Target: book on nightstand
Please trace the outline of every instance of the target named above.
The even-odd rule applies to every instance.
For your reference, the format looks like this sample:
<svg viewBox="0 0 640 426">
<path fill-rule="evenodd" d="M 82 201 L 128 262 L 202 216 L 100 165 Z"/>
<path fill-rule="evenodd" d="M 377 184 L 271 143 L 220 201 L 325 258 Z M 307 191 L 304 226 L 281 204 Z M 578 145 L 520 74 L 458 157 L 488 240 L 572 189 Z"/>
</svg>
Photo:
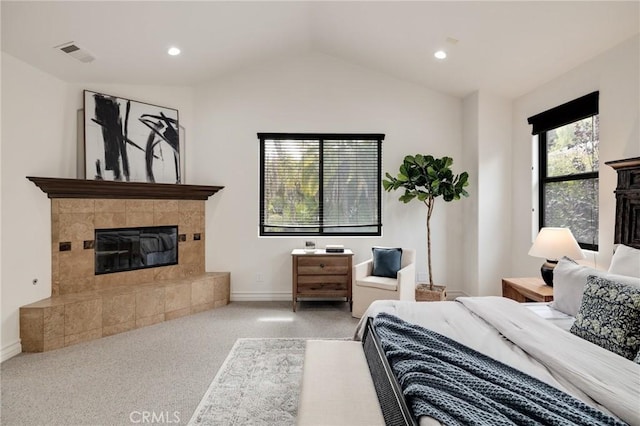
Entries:
<svg viewBox="0 0 640 426">
<path fill-rule="evenodd" d="M 326 253 L 344 253 L 344 246 L 342 245 L 326 245 L 325 249 Z"/>
</svg>

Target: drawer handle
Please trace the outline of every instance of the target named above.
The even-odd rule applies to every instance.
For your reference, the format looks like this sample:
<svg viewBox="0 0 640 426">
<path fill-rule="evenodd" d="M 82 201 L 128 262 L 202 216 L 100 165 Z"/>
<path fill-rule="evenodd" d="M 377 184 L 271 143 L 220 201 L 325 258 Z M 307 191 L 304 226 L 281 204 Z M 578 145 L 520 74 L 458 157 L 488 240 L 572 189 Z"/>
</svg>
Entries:
<svg viewBox="0 0 640 426">
<path fill-rule="evenodd" d="M 324 263 L 320 263 L 320 268 L 324 268 L 325 266 L 325 264 Z"/>
</svg>

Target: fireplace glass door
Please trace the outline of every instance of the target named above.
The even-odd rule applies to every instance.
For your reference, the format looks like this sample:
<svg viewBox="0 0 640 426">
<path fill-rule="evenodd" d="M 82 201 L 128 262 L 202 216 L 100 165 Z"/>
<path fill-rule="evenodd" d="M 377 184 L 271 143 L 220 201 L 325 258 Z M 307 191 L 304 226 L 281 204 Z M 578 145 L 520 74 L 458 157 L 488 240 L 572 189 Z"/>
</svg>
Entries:
<svg viewBox="0 0 640 426">
<path fill-rule="evenodd" d="M 158 227 L 121 228 L 117 229 L 95 229 L 95 275 L 170 265 L 178 263 L 178 247 L 177 242 L 178 231 L 177 226 L 164 226 Z"/>
</svg>

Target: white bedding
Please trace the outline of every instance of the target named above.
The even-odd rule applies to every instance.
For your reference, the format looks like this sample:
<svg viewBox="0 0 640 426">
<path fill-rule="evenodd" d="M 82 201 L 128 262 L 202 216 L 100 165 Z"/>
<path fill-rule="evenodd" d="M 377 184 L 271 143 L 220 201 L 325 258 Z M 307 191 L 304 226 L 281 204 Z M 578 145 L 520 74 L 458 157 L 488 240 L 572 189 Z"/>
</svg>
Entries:
<svg viewBox="0 0 640 426">
<path fill-rule="evenodd" d="M 520 305 L 525 307 L 540 317 L 568 332 L 575 321 L 575 317 L 568 315 L 563 312 L 558 310 L 553 307 L 552 302 L 528 302 L 524 303 L 520 303 Z"/>
<path fill-rule="evenodd" d="M 376 301 L 367 310 L 356 331 L 356 337 L 361 338 L 367 316 L 373 317 L 380 312 L 387 312 L 410 322 L 423 326 L 460 342 L 478 351 L 531 375 L 631 424 L 640 426 L 640 365 L 573 335 L 512 300 L 500 297 L 462 297 L 450 302 L 432 302 Z M 420 419 L 421 425 L 433 424 L 433 419 Z"/>
</svg>

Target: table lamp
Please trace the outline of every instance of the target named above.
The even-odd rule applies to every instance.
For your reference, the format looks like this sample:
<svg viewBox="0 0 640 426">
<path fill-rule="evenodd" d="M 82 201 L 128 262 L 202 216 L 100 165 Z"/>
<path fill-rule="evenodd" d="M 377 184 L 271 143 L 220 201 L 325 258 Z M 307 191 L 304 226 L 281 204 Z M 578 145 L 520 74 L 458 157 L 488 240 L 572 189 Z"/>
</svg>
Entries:
<svg viewBox="0 0 640 426">
<path fill-rule="evenodd" d="M 548 286 L 553 286 L 553 271 L 559 259 L 565 256 L 575 260 L 585 258 L 583 253 L 577 242 L 571 232 L 568 228 L 548 227 L 542 227 L 531 248 L 528 253 L 531 256 L 547 259 L 541 268 L 541 274 L 544 281 Z"/>
</svg>

